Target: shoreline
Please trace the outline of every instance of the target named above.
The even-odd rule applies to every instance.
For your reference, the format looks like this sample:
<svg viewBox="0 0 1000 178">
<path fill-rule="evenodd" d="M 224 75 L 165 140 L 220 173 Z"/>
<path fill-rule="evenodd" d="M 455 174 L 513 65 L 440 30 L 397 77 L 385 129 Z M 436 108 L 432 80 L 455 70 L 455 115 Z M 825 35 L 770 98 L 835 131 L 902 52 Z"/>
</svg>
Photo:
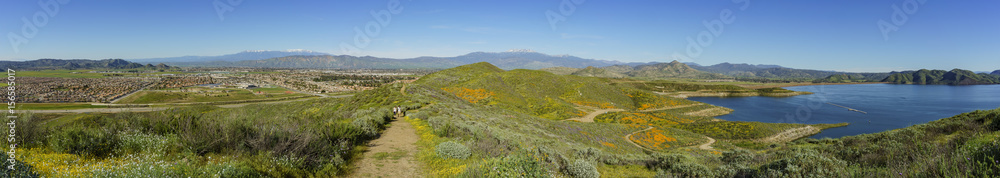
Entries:
<svg viewBox="0 0 1000 178">
<path fill-rule="evenodd" d="M 888 84 L 891 82 L 853 82 L 851 83 L 789 83 L 785 84 L 767 85 L 760 85 L 740 84 L 736 84 L 736 86 L 738 86 L 750 89 L 773 88 L 779 88 L 788 87 L 801 86 L 824 85 L 840 85 L 863 84 Z"/>
</svg>

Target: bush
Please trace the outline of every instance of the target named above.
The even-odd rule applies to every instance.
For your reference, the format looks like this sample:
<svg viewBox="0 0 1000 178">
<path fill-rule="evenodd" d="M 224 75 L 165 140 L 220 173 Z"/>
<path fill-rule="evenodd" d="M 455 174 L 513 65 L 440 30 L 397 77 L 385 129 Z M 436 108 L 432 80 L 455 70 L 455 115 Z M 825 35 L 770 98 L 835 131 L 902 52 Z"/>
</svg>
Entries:
<svg viewBox="0 0 1000 178">
<path fill-rule="evenodd" d="M 511 155 L 500 158 L 492 158 L 488 159 L 481 165 L 468 168 L 461 177 L 548 177 L 546 170 L 542 167 L 540 163 L 533 158 L 528 156 L 524 153 L 520 153 L 518 154 Z"/>
<path fill-rule="evenodd" d="M 115 149 L 120 142 L 114 131 L 106 130 L 101 130 L 86 128 L 82 126 L 77 125 L 63 128 L 63 130 L 52 135 L 49 141 L 50 148 L 56 151 L 84 156 L 90 156 L 102 158 L 109 156 Z"/>
<path fill-rule="evenodd" d="M 777 153 L 776 155 L 784 158 L 761 166 L 757 169 L 761 171 L 758 176 L 765 177 L 802 177 L 807 176 L 830 177 L 844 177 L 848 175 L 844 168 L 848 166 L 847 162 L 838 159 L 825 156 L 814 150 L 798 148 L 793 149 Z"/>
<path fill-rule="evenodd" d="M 650 165 L 650 167 L 658 169 L 657 177 L 713 177 L 713 172 L 706 167 L 697 163 L 692 159 L 687 156 L 679 154 L 653 154 L 654 160 Z"/>
<path fill-rule="evenodd" d="M 741 150 L 736 150 L 722 153 L 722 161 L 727 164 L 738 165 L 744 165 L 750 162 L 753 157 L 752 153 L 746 150 L 740 149 Z"/>
<path fill-rule="evenodd" d="M 446 159 L 450 158 L 457 159 L 465 159 L 469 157 L 471 153 L 468 147 L 459 143 L 448 141 L 449 142 L 444 142 L 436 146 L 436 151 L 438 156 Z"/>
<path fill-rule="evenodd" d="M 36 144 L 44 144 L 44 138 L 48 133 L 47 129 L 38 122 L 34 122 L 40 118 L 35 117 L 30 113 L 25 114 L 21 114 L 16 120 L 16 138 L 15 143 L 22 147 L 36 146 Z"/>
<path fill-rule="evenodd" d="M 599 178 L 600 174 L 596 168 L 593 165 L 586 161 L 581 159 L 577 159 L 573 164 L 571 164 L 566 168 L 571 176 L 579 178 Z"/>
<path fill-rule="evenodd" d="M 30 165 L 18 160 L 15 160 L 14 165 L 14 169 L 12 170 L 7 168 L 12 164 L 5 159 L 0 162 L 0 177 L 41 177 L 33 171 L 33 167 Z M 10 156 L 5 152 L 0 152 L 0 158 L 7 158 Z"/>
</svg>

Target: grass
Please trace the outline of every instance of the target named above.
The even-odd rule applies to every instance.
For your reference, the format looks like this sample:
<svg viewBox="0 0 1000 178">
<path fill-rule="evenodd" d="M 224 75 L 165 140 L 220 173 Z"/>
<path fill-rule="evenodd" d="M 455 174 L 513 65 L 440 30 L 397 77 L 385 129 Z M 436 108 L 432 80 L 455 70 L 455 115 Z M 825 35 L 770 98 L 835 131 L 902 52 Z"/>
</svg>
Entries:
<svg viewBox="0 0 1000 178">
<path fill-rule="evenodd" d="M 50 114 L 24 115 L 18 125 L 18 135 L 22 142 L 30 141 L 35 143 L 19 146 L 19 159 L 32 166 L 34 172 L 47 177 L 219 177 L 328 177 L 346 173 L 346 166 L 360 154 L 359 146 L 372 139 L 383 129 L 391 113 L 390 106 L 416 107 L 420 104 L 407 101 L 398 94 L 399 86 L 395 88 L 383 88 L 359 93 L 357 97 L 345 98 L 328 98 L 277 104 L 253 104 L 238 108 L 221 108 L 205 105 L 172 108 L 164 111 L 140 113 L 71 114 L 59 115 Z M 384 159 L 398 159 L 403 151 L 384 153 Z"/>
<path fill-rule="evenodd" d="M 78 109 L 101 108 L 107 108 L 107 106 L 97 105 L 93 105 L 89 103 L 19 103 L 19 109 L 28 110 L 65 110 Z"/>
<path fill-rule="evenodd" d="M 674 125 L 674 127 L 709 136 L 713 138 L 722 139 L 758 139 L 768 137 L 792 128 L 804 127 L 804 124 L 769 123 L 755 122 L 727 121 L 720 121 L 716 122 L 708 122 L 694 123 Z"/>
</svg>

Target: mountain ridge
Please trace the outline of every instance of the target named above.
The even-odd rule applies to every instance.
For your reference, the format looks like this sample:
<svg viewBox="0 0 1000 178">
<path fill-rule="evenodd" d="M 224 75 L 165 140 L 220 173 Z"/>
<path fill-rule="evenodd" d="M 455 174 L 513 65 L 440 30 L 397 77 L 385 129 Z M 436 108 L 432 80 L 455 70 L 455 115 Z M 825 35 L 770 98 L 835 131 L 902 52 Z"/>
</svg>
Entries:
<svg viewBox="0 0 1000 178">
<path fill-rule="evenodd" d="M 588 66 L 637 65 L 648 64 L 646 63 L 627 63 L 618 61 L 590 59 L 567 55 L 551 55 L 528 50 L 512 50 L 504 52 L 475 52 L 453 57 L 434 57 L 428 56 L 402 59 L 365 56 L 335 55 L 326 54 L 314 55 L 292 55 L 252 60 L 237 60 L 232 58 L 220 59 L 230 55 L 206 57 L 194 57 L 165 63 L 183 66 L 235 67 L 261 67 L 284 68 L 379 68 L 383 69 L 402 68 L 438 68 L 442 69 L 481 62 L 488 62 L 505 70 L 516 69 L 539 69 L 553 67 L 564 67 L 583 68 Z M 159 58 L 156 60 L 178 59 L 180 58 Z M 256 51 L 245 51 L 237 54 L 252 52 Z"/>
<path fill-rule="evenodd" d="M 953 69 L 949 71 L 921 69 L 922 70 L 912 71 L 894 72 L 888 77 L 881 81 L 899 84 L 905 84 L 938 85 L 942 84 L 953 85 L 968 85 L 991 84 L 1000 84 L 1000 76 L 985 74 L 978 74 L 968 70 L 957 69 Z"/>
</svg>

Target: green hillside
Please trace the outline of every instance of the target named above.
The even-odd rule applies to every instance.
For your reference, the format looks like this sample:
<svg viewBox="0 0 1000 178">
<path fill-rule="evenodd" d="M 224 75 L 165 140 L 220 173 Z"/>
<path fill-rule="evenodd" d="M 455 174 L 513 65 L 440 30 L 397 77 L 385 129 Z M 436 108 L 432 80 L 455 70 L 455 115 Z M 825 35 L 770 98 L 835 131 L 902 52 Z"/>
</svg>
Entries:
<svg viewBox="0 0 1000 178">
<path fill-rule="evenodd" d="M 669 63 L 659 63 L 639 65 L 633 67 L 626 65 L 616 65 L 604 67 L 588 67 L 583 69 L 579 69 L 571 73 L 571 75 L 591 77 L 612 78 L 626 78 L 649 79 L 674 79 L 678 78 L 693 79 L 713 79 L 732 78 L 724 75 L 700 71 L 677 61 L 673 61 Z"/>
<path fill-rule="evenodd" d="M 586 67 L 588 68 L 581 69 L 572 73 L 571 74 L 571 75 L 582 76 L 590 77 L 611 78 L 622 78 L 629 77 L 626 75 L 621 73 L 613 72 L 609 71 L 605 69 L 593 67 Z"/>
<path fill-rule="evenodd" d="M 703 79 L 726 78 L 731 78 L 724 75 L 705 72 L 697 70 L 683 63 L 677 61 L 673 61 L 669 63 L 662 63 L 636 66 L 633 70 L 626 72 L 627 75 L 638 78 L 692 78 Z"/>
<path fill-rule="evenodd" d="M 845 73 L 843 74 L 834 74 L 821 79 L 814 80 L 813 83 L 840 83 L 861 82 L 880 82 L 892 74 L 886 73 Z"/>
<path fill-rule="evenodd" d="M 881 81 L 885 82 L 889 82 L 897 84 L 927 84 L 938 85 L 942 84 L 951 85 L 965 85 L 988 84 L 1000 84 L 1000 76 L 984 74 L 977 74 L 971 71 L 959 69 L 954 69 L 950 71 L 921 69 L 917 71 L 906 71 L 893 74 Z"/>
<path fill-rule="evenodd" d="M 665 97 L 629 87 L 621 87 L 609 85 L 607 81 L 597 78 L 561 75 L 557 75 L 543 71 L 518 69 L 509 71 L 504 71 L 488 63 L 482 62 L 445 70 L 422 77 L 416 83 L 444 90 L 472 103 L 509 109 L 549 119 L 564 119 L 581 116 L 585 113 L 577 107 L 611 108 L 626 109 L 630 110 L 663 105 L 690 103 L 689 101 Z"/>
</svg>

